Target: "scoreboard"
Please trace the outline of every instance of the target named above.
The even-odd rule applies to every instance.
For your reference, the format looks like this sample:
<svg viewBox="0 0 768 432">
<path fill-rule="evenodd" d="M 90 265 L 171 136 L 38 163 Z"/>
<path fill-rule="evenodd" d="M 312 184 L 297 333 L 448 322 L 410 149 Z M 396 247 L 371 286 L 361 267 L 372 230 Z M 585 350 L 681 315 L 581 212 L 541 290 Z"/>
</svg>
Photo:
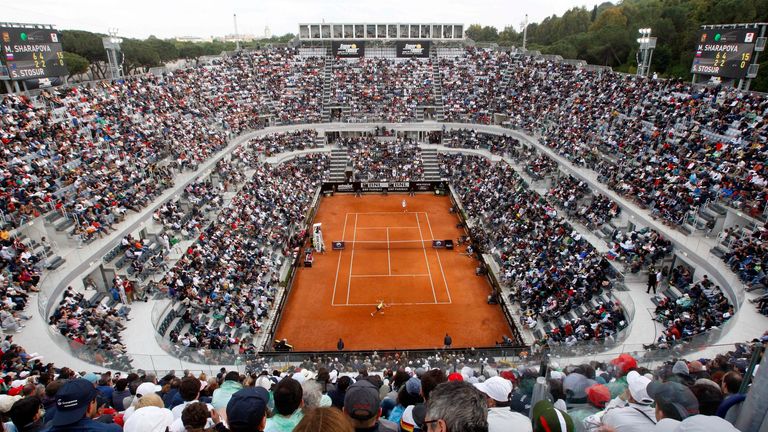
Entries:
<svg viewBox="0 0 768 432">
<path fill-rule="evenodd" d="M 708 75 L 736 79 L 741 79 L 745 78 L 754 55 L 755 45 L 759 36 L 759 28 L 755 26 L 742 28 L 715 28 L 703 29 L 698 36 L 695 54 L 691 70 L 692 74 Z"/>
<path fill-rule="evenodd" d="M 0 27 L 0 41 L 2 45 L 2 61 L 7 67 L 9 77 L 13 80 L 23 80 L 56 77 L 68 75 L 68 71 L 65 65 L 61 41 L 61 34 L 53 28 L 23 27 Z"/>
</svg>

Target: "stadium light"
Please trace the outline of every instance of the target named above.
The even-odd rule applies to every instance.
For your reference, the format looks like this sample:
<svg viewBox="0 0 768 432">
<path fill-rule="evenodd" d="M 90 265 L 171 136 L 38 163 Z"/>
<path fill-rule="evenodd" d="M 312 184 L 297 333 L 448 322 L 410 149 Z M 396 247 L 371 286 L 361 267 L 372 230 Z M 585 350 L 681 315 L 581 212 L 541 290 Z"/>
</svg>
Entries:
<svg viewBox="0 0 768 432">
<path fill-rule="evenodd" d="M 649 72 L 653 51 L 656 45 L 656 38 L 651 36 L 652 32 L 652 28 L 641 28 L 637 30 L 640 35 L 640 37 L 636 40 L 639 45 L 639 50 L 637 54 L 637 60 L 638 64 L 637 71 L 637 76 L 647 76 Z"/>
</svg>

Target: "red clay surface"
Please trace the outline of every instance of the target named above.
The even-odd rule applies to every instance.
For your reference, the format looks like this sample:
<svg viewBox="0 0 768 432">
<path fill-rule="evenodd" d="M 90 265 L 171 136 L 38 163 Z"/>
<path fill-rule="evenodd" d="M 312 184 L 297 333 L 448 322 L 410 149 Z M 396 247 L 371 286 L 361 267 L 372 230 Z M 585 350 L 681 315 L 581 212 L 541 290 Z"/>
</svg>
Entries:
<svg viewBox="0 0 768 432">
<path fill-rule="evenodd" d="M 445 333 L 452 335 L 453 347 L 493 346 L 503 334 L 510 335 L 510 330 L 499 306 L 485 303 L 491 288 L 486 279 L 475 275 L 477 261 L 462 254 L 463 246 L 453 250 L 435 250 L 429 242 L 433 239 L 457 239 L 464 232 L 456 227 L 459 218 L 448 211 L 451 204 L 448 198 L 425 194 L 414 197 L 393 194 L 358 197 L 341 195 L 322 198 L 315 222 L 322 222 L 324 240 L 328 251 L 323 255 L 317 254 L 312 268 L 299 268 L 275 338 L 286 338 L 296 351 L 333 351 L 340 336 L 344 341 L 346 350 L 403 349 L 434 349 L 442 346 Z M 331 251 L 331 241 L 344 240 L 348 242 L 345 251 Z M 383 314 L 371 315 L 380 299 L 388 305 Z M 405 198 L 408 212 L 403 212 L 401 203 Z"/>
</svg>

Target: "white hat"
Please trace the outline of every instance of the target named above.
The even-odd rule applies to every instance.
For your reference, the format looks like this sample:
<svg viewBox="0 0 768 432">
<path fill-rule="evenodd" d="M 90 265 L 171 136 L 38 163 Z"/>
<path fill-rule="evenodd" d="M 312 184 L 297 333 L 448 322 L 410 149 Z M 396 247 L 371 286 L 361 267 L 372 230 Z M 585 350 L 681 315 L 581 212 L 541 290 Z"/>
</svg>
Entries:
<svg viewBox="0 0 768 432">
<path fill-rule="evenodd" d="M 138 386 L 136 392 L 136 396 L 139 397 L 149 395 L 161 391 L 162 387 L 151 382 L 145 382 Z"/>
<path fill-rule="evenodd" d="M 136 410 L 126 421 L 123 430 L 125 432 L 165 432 L 171 426 L 174 421 L 174 417 L 171 411 L 165 408 L 161 408 L 153 406 L 147 406 Z"/>
<path fill-rule="evenodd" d="M 717 416 L 695 415 L 687 418 L 678 424 L 674 432 L 709 432 L 716 430 L 719 432 L 738 432 L 738 429 L 734 427 L 731 423 Z"/>
<path fill-rule="evenodd" d="M 11 409 L 14 403 L 23 398 L 19 395 L 14 396 L 4 395 L 0 395 L 0 413 L 8 413 Z"/>
<path fill-rule="evenodd" d="M 488 378 L 488 379 L 481 383 L 473 384 L 477 389 L 489 397 L 498 402 L 506 402 L 509 400 L 509 396 L 513 389 L 512 383 L 508 380 L 498 376 Z"/>
<path fill-rule="evenodd" d="M 653 403 L 653 398 L 650 397 L 647 392 L 647 386 L 651 381 L 646 377 L 641 375 L 636 371 L 630 371 L 627 375 L 627 381 L 629 390 L 632 398 L 640 404 L 644 404 L 647 405 Z"/>
</svg>

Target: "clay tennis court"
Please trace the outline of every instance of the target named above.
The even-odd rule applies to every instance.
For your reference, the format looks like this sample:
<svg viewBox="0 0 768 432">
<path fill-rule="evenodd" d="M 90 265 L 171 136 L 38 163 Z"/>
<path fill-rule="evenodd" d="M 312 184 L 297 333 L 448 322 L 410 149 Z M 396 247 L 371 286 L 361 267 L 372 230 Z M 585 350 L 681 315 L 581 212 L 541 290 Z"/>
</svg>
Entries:
<svg viewBox="0 0 768 432">
<path fill-rule="evenodd" d="M 328 250 L 326 254 L 315 254 L 313 267 L 299 269 L 285 307 L 276 335 L 278 339 L 286 338 L 296 351 L 333 351 L 340 336 L 344 341 L 346 350 L 401 349 L 434 349 L 442 346 L 445 333 L 451 334 L 454 348 L 494 346 L 503 334 L 510 335 L 510 329 L 499 306 L 486 304 L 491 288 L 486 279 L 475 275 L 477 261 L 463 254 L 464 246 L 449 250 L 432 248 L 431 240 L 455 240 L 464 232 L 456 227 L 460 219 L 450 212 L 450 198 L 424 194 L 411 197 L 404 195 L 375 195 L 360 197 L 341 195 L 322 198 L 315 221 L 322 223 L 324 241 Z M 346 248 L 341 251 L 331 250 L 331 241 L 346 241 Z M 387 304 L 383 314 L 371 315 L 380 299 Z M 404 198 L 407 203 L 407 212 L 400 206 Z"/>
</svg>

